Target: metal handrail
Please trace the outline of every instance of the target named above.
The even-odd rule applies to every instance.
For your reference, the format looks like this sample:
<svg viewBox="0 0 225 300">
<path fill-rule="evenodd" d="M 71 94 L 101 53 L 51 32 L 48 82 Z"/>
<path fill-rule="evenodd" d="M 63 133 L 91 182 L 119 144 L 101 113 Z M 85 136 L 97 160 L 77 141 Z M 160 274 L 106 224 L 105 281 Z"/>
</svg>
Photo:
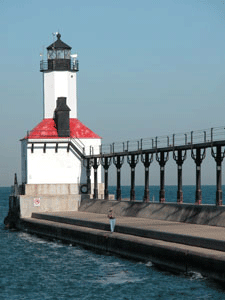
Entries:
<svg viewBox="0 0 225 300">
<path fill-rule="evenodd" d="M 85 146 L 82 141 L 78 138 L 72 138 L 70 139 L 73 144 L 78 148 L 81 153 L 83 153 L 84 156 L 85 154 Z"/>
<path fill-rule="evenodd" d="M 220 126 L 222 127 L 217 127 L 204 130 L 200 130 L 182 133 L 167 135 L 169 136 L 161 136 L 152 138 L 144 138 L 136 140 L 132 140 L 120 142 L 115 142 L 111 144 L 102 144 L 101 149 L 101 154 L 114 154 L 118 153 L 136 151 L 140 152 L 144 150 L 155 150 L 164 148 L 168 149 L 169 148 L 173 149 L 174 147 L 187 145 L 194 145 L 206 143 L 210 143 L 218 141 L 225 141 L 225 126 Z M 90 155 L 98 154 L 97 147 L 91 147 L 92 149 Z M 85 153 L 89 153 L 88 151 Z"/>
</svg>

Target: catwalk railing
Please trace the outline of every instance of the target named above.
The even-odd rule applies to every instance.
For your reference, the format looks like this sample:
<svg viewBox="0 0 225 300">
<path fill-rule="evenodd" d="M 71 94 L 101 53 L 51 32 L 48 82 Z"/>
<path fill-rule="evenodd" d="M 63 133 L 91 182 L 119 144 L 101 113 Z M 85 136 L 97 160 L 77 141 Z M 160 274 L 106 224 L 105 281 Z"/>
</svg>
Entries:
<svg viewBox="0 0 225 300">
<path fill-rule="evenodd" d="M 219 143 L 225 142 L 225 127 L 218 127 L 205 130 L 201 130 L 184 133 L 174 134 L 166 136 L 162 136 L 151 138 L 144 138 L 136 140 L 132 140 L 108 144 L 104 144 L 99 147 L 95 147 L 85 148 L 85 154 L 91 157 L 93 156 L 100 157 L 103 155 L 107 156 L 122 155 L 145 152 L 153 153 L 157 151 L 172 151 L 175 149 L 184 149 L 189 150 L 196 147 L 208 148 Z"/>
<path fill-rule="evenodd" d="M 75 62 L 70 60 L 71 59 L 50 59 L 46 61 L 40 61 L 40 71 L 42 72 L 46 71 L 63 70 L 69 70 L 75 72 L 79 71 L 79 63 L 77 59 Z"/>
<path fill-rule="evenodd" d="M 130 201 L 135 200 L 135 170 L 136 166 L 139 161 L 143 162 L 145 173 L 145 184 L 143 201 L 149 202 L 149 169 L 154 157 L 159 164 L 160 168 L 160 186 L 159 199 L 160 203 L 165 203 L 165 166 L 169 158 L 169 152 L 173 152 L 173 158 L 177 165 L 177 203 L 183 203 L 182 178 L 182 166 L 187 156 L 187 151 L 191 151 L 191 156 L 196 165 L 196 187 L 195 204 L 202 204 L 201 177 L 201 165 L 206 155 L 206 148 L 211 148 L 211 153 L 216 162 L 217 183 L 216 200 L 216 205 L 222 206 L 222 162 L 225 155 L 225 149 L 222 147 L 225 146 L 225 127 L 218 127 L 205 130 L 193 131 L 181 134 L 174 134 L 165 136 L 150 138 L 114 143 L 97 147 L 84 148 L 82 153 L 86 156 L 84 162 L 87 172 L 87 190 L 90 191 L 90 170 L 92 166 L 94 170 L 94 198 L 98 199 L 98 193 L 97 170 L 100 164 L 104 167 L 105 189 L 104 196 L 106 200 L 109 198 L 108 187 L 108 170 L 113 161 L 117 171 L 117 186 L 116 199 L 121 201 L 121 169 L 126 157 L 128 163 L 131 169 L 131 178 Z"/>
</svg>

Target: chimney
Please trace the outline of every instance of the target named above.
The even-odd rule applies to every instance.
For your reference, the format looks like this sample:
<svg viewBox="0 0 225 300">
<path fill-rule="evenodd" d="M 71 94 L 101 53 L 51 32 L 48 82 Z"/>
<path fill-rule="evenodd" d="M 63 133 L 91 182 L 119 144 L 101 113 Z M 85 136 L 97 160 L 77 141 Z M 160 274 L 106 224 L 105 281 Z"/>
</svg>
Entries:
<svg viewBox="0 0 225 300">
<path fill-rule="evenodd" d="M 55 117 L 54 118 L 58 134 L 59 137 L 69 137 L 70 135 L 69 116 L 70 108 L 67 106 L 66 101 L 66 97 L 61 97 L 57 98 L 57 106 L 54 113 L 55 115 Z"/>
</svg>

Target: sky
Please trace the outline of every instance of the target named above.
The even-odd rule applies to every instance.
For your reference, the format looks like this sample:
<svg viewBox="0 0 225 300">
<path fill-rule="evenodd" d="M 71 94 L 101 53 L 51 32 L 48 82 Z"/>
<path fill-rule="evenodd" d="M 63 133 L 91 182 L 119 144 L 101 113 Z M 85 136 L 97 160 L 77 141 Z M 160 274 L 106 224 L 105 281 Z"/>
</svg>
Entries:
<svg viewBox="0 0 225 300">
<path fill-rule="evenodd" d="M 0 0 L 0 37 L 1 41 L 0 56 L 1 67 L 0 72 L 0 135 L 1 139 L 0 152 L 0 186 L 10 186 L 13 182 L 14 173 L 17 173 L 20 181 L 20 139 L 24 137 L 27 131 L 35 127 L 43 119 L 43 99 L 42 76 L 40 72 L 40 56 L 54 40 L 52 33 L 59 31 L 62 35 L 61 39 L 72 47 L 72 53 L 78 53 L 80 68 L 78 75 L 78 119 L 103 138 L 103 143 L 109 143 L 144 138 L 216 127 L 225 126 L 224 108 L 225 82 L 225 1 L 217 0 L 95 0 L 69 0 L 65 2 L 56 0 L 37 1 L 31 0 Z M 202 166 L 202 184 L 215 184 L 215 163 L 208 150 L 207 156 Z M 184 164 L 184 184 L 195 184 L 195 165 L 188 152 L 188 158 Z M 166 184 L 176 184 L 176 165 L 171 156 L 166 168 Z M 159 166 L 155 161 L 150 168 L 150 184 L 159 184 Z M 136 184 L 143 184 L 143 167 L 140 163 L 137 169 Z M 129 184 L 129 169 L 125 165 L 122 184 Z M 114 178 L 115 167 L 111 167 Z"/>
</svg>

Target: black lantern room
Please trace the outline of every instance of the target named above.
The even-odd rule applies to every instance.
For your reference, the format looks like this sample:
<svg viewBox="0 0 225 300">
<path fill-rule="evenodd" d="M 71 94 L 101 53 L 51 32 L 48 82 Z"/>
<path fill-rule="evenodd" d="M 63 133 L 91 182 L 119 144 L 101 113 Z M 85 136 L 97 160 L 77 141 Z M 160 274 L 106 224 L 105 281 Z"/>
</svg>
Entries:
<svg viewBox="0 0 225 300">
<path fill-rule="evenodd" d="M 78 60 L 75 60 L 71 61 L 71 50 L 72 48 L 61 40 L 61 36 L 58 32 L 57 36 L 57 40 L 47 47 L 47 62 L 45 61 L 41 61 L 41 71 L 66 71 L 66 70 L 78 72 Z"/>
</svg>

